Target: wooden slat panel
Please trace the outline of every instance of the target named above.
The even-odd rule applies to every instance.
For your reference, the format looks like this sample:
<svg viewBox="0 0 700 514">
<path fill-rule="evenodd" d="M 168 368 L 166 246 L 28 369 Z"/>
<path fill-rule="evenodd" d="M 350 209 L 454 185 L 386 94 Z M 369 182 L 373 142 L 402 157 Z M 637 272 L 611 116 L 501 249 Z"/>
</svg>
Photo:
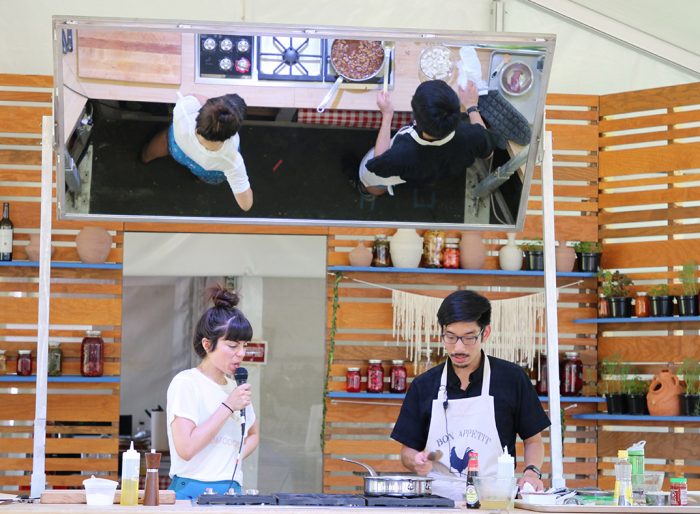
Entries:
<svg viewBox="0 0 700 514">
<path fill-rule="evenodd" d="M 579 126 L 581 125 L 547 124 L 547 130 L 552 130 L 553 138 L 553 150 L 569 149 L 586 150 L 596 152 L 598 149 L 598 129 L 596 125 L 589 125 Z"/>
<path fill-rule="evenodd" d="M 56 421 L 91 421 L 95 422 L 110 421 L 118 419 L 119 411 L 119 395 L 64 395 L 56 394 L 48 396 L 47 420 Z M 18 395 L 3 395 L 3 406 L 2 417 L 11 416 L 9 419 L 33 421 L 35 404 L 33 395 L 16 394 Z"/>
<path fill-rule="evenodd" d="M 395 455 L 399 454 L 401 446 L 398 442 L 390 439 L 382 440 L 344 440 L 332 440 L 326 441 L 325 445 L 324 452 L 334 454 L 368 454 Z"/>
<path fill-rule="evenodd" d="M 642 438 L 647 441 L 645 447 L 645 457 L 653 459 L 665 459 L 670 461 L 676 459 L 688 459 L 697 454 L 698 435 L 689 433 L 657 433 L 647 432 L 643 434 L 632 432 L 619 432 L 601 431 L 598 436 L 598 456 L 615 456 L 619 448 L 626 448 Z"/>
<path fill-rule="evenodd" d="M 45 468 L 47 472 L 62 471 L 88 472 L 97 471 L 117 471 L 117 458 L 101 459 L 77 458 L 47 458 L 45 462 Z M 23 470 L 32 471 L 32 458 L 0 458 L 0 469 Z"/>
<path fill-rule="evenodd" d="M 694 128 L 672 129 L 617 136 L 602 137 L 598 140 L 602 148 L 606 148 L 611 149 L 615 146 L 660 141 L 668 141 L 678 139 L 696 137 L 700 136 L 700 127 L 692 127 Z"/>
<path fill-rule="evenodd" d="M 569 94 L 553 93 L 548 93 L 546 96 L 546 107 L 555 106 L 577 106 L 593 108 L 598 108 L 599 96 L 597 95 Z"/>
<path fill-rule="evenodd" d="M 117 438 L 107 439 L 99 437 L 90 438 L 82 437 L 80 438 L 46 438 L 46 453 L 53 454 L 98 453 L 107 454 L 118 453 L 119 446 L 119 442 Z M 0 453 L 33 453 L 33 438 L 0 438 Z"/>
<path fill-rule="evenodd" d="M 641 191 L 625 193 L 609 193 L 601 192 L 598 201 L 601 209 L 628 206 L 652 205 L 662 203 L 688 202 L 700 200 L 700 188 L 691 187 L 685 188 L 676 188 L 662 189 L 650 191 Z"/>
<path fill-rule="evenodd" d="M 50 305 L 50 319 L 52 324 L 84 324 L 87 320 L 96 325 L 119 325 L 121 321 L 121 299 L 111 299 L 53 298 Z M 0 323 L 36 323 L 38 310 L 38 300 L 34 298 L 14 298 L 0 297 Z"/>
<path fill-rule="evenodd" d="M 50 88 L 53 84 L 53 77 L 49 75 L 35 75 L 13 74 L 0 74 L 0 85 L 4 86 L 27 87 L 43 87 Z"/>
<path fill-rule="evenodd" d="M 14 107 L 11 109 L 0 109 L 0 126 L 7 127 L 3 130 L 7 132 L 41 134 L 41 118 L 44 116 L 49 116 L 53 113 L 51 107 Z"/>
<path fill-rule="evenodd" d="M 605 246 L 605 250 L 602 256 L 601 267 L 608 269 L 678 265 L 688 260 L 688 256 L 697 255 L 700 250 L 700 239 L 688 240 L 660 241 L 654 241 L 639 243 L 611 244 Z"/>
<path fill-rule="evenodd" d="M 700 104 L 700 83 L 690 83 L 680 85 L 604 95 L 600 96 L 600 113 L 601 117 L 619 114 L 644 111 L 663 108 L 669 108 L 687 105 Z"/>
<path fill-rule="evenodd" d="M 682 111 L 664 114 L 658 114 L 607 120 L 600 120 L 599 127 L 600 132 L 609 135 L 616 132 L 662 127 L 671 127 L 678 124 L 697 122 L 700 115 L 699 111 Z"/>
<path fill-rule="evenodd" d="M 607 177 L 669 171 L 685 169 L 691 169 L 700 167 L 700 143 L 678 143 L 680 144 L 646 148 L 600 152 L 600 177 Z"/>
</svg>

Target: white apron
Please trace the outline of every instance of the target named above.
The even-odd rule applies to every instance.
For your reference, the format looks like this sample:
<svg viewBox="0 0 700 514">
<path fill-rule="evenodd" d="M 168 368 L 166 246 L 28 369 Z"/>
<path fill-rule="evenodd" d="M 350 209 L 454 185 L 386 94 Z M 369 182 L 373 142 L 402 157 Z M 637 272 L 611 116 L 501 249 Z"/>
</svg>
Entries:
<svg viewBox="0 0 700 514">
<path fill-rule="evenodd" d="M 475 450 L 478 454 L 480 476 L 497 476 L 497 460 L 502 450 L 496 426 L 493 396 L 489 396 L 490 380 L 490 366 L 488 357 L 484 354 L 485 359 L 483 373 L 482 390 L 480 396 L 470 398 L 447 400 L 447 362 L 443 369 L 440 385 L 436 398 L 432 404 L 431 420 L 426 447 L 427 451 L 442 451 L 440 462 L 450 470 L 450 476 L 434 468 L 428 476 L 435 479 L 432 483 L 432 493 L 458 501 L 463 501 L 466 487 L 468 453 Z"/>
</svg>

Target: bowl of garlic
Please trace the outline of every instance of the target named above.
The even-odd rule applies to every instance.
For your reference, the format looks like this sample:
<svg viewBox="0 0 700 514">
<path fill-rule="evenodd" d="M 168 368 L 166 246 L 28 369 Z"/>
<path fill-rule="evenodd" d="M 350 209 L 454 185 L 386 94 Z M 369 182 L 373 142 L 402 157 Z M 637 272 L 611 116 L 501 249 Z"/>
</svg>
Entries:
<svg viewBox="0 0 700 514">
<path fill-rule="evenodd" d="M 449 81 L 452 76 L 454 69 L 454 64 L 452 60 L 450 49 L 444 45 L 432 45 L 422 50 L 419 61 L 420 71 L 427 80 L 438 80 Z"/>
</svg>

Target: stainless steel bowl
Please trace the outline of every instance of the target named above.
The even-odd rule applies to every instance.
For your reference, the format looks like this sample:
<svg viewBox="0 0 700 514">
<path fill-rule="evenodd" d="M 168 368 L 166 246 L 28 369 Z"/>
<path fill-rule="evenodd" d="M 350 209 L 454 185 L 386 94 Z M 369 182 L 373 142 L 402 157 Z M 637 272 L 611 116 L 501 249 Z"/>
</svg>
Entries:
<svg viewBox="0 0 700 514">
<path fill-rule="evenodd" d="M 532 68 L 524 62 L 520 61 L 512 61 L 504 66 L 501 70 L 499 83 L 502 90 L 507 94 L 513 96 L 521 96 L 528 92 L 532 87 L 534 81 Z"/>
</svg>

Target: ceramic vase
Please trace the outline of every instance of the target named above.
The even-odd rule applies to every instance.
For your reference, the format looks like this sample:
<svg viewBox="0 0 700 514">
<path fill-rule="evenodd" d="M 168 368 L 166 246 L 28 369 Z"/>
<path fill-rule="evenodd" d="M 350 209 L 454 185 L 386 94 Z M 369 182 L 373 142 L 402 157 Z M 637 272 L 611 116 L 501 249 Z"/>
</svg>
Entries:
<svg viewBox="0 0 700 514">
<path fill-rule="evenodd" d="M 30 234 L 29 239 L 29 243 L 25 247 L 25 252 L 29 260 L 34 261 L 38 261 L 40 257 L 40 234 Z M 52 243 L 50 253 L 53 258 L 55 252 L 55 248 Z"/>
<path fill-rule="evenodd" d="M 84 263 L 97 264 L 104 263 L 110 253 L 112 242 L 112 238 L 108 231 L 101 227 L 85 227 L 79 233 L 76 238 L 76 247 L 80 260 Z"/>
<path fill-rule="evenodd" d="M 655 416 L 676 416 L 680 415 L 681 409 L 681 394 L 685 391 L 677 375 L 668 369 L 663 369 L 652 379 L 647 396 L 647 404 L 650 415 Z"/>
<path fill-rule="evenodd" d="M 485 261 L 487 253 L 487 249 L 482 240 L 480 232 L 473 232 L 462 232 L 462 236 L 459 244 L 460 252 L 460 267 L 463 269 L 481 269 Z"/>
<path fill-rule="evenodd" d="M 563 244 L 556 247 L 555 252 L 556 272 L 569 272 L 573 271 L 576 260 L 576 253 L 573 247 Z"/>
<path fill-rule="evenodd" d="M 523 253 L 519 246 L 515 243 L 515 233 L 508 233 L 508 243 L 499 249 L 499 265 L 502 270 L 517 271 L 522 268 L 523 257 Z"/>
<path fill-rule="evenodd" d="M 394 267 L 403 268 L 415 268 L 419 266 L 423 250 L 423 240 L 414 229 L 398 229 L 395 234 L 391 237 L 390 244 L 390 253 L 392 261 Z"/>
<path fill-rule="evenodd" d="M 367 267 L 371 265 L 373 256 L 372 251 L 366 247 L 364 242 L 360 241 L 356 247 L 349 253 L 349 262 L 351 266 L 360 267 Z"/>
</svg>

